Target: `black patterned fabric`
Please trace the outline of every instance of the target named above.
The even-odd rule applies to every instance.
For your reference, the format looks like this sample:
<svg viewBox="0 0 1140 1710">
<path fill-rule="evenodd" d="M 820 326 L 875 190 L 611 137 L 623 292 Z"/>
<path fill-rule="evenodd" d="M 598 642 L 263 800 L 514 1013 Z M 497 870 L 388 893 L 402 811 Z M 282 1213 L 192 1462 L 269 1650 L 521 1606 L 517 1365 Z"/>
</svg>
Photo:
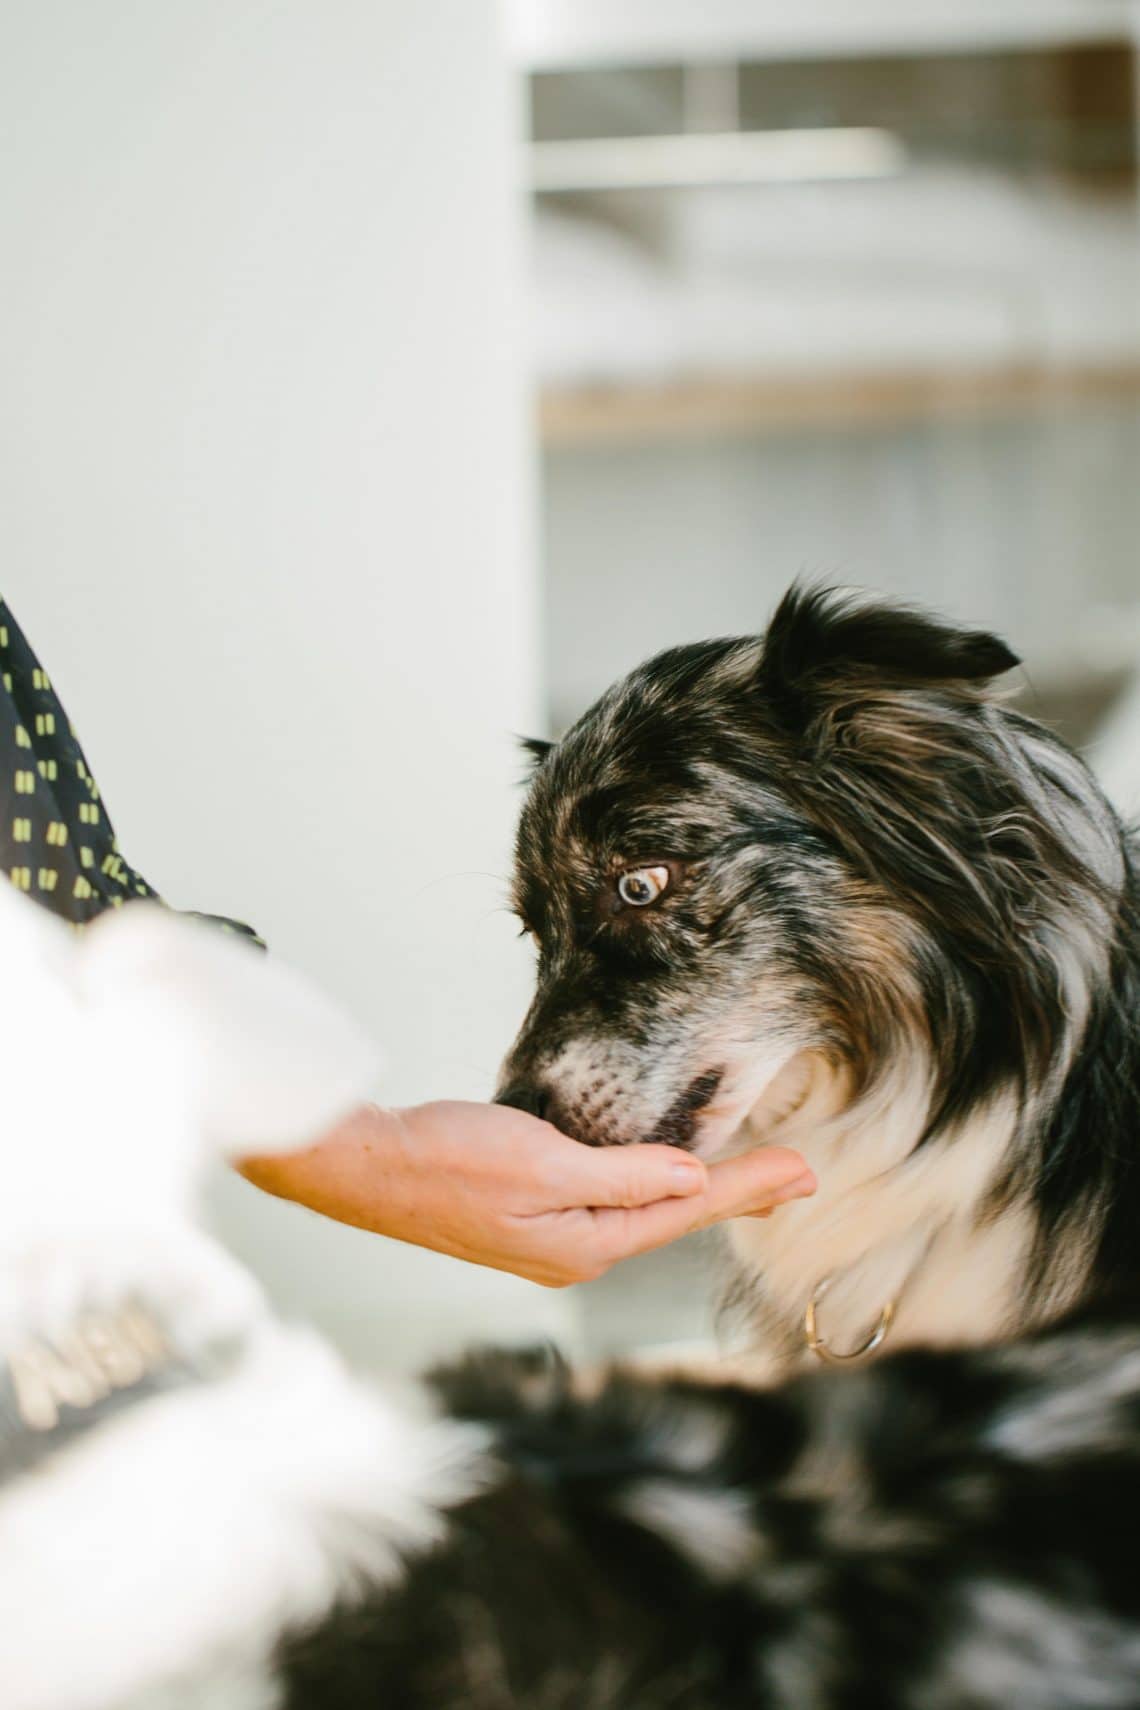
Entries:
<svg viewBox="0 0 1140 1710">
<path fill-rule="evenodd" d="M 155 891 L 123 858 L 97 784 L 52 683 L 5 602 L 0 599 L 0 865 L 11 882 L 69 922 L 83 926 L 106 909 L 137 899 L 159 900 Z M 221 919 L 217 924 L 259 940 L 249 927 Z"/>
</svg>

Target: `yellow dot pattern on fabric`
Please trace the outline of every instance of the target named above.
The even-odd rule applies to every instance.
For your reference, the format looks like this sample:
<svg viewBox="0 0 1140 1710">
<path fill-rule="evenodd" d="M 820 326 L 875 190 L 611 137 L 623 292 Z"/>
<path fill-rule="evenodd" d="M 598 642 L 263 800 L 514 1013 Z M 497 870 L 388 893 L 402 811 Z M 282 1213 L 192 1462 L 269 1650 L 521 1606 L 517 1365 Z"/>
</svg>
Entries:
<svg viewBox="0 0 1140 1710">
<path fill-rule="evenodd" d="M 99 791 L 72 726 L 52 684 L 7 605 L 0 600 L 0 808 L 0 865 L 14 886 L 30 894 L 74 927 L 81 927 L 105 909 L 148 898 L 158 900 L 154 891 L 123 857 Z M 260 942 L 249 929 L 230 922 L 217 923 Z"/>
<path fill-rule="evenodd" d="M 14 885 L 33 896 L 74 925 L 85 925 L 116 898 L 154 896 L 154 891 L 121 857 L 87 762 L 48 676 L 6 605 L 0 600 L 0 798 L 7 789 L 9 812 L 0 815 L 0 863 Z"/>
<path fill-rule="evenodd" d="M 49 676 L 35 656 L 4 602 L 0 600 L 0 798 L 6 789 L 10 810 L 0 816 L 0 862 L 14 886 L 35 896 L 74 925 L 82 925 L 125 893 L 133 897 L 153 897 L 153 891 L 119 854 L 93 778 Z"/>
</svg>

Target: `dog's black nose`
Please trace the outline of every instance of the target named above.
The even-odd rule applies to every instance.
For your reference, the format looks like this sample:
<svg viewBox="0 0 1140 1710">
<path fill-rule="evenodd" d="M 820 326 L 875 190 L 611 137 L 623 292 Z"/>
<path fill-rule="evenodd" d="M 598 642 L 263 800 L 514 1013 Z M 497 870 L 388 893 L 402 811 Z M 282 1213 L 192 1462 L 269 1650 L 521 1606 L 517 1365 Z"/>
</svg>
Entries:
<svg viewBox="0 0 1140 1710">
<path fill-rule="evenodd" d="M 550 1094 L 544 1089 L 532 1083 L 517 1082 L 508 1086 L 494 1098 L 495 1103 L 518 1109 L 541 1119 L 547 1119 L 551 1103 Z"/>
</svg>

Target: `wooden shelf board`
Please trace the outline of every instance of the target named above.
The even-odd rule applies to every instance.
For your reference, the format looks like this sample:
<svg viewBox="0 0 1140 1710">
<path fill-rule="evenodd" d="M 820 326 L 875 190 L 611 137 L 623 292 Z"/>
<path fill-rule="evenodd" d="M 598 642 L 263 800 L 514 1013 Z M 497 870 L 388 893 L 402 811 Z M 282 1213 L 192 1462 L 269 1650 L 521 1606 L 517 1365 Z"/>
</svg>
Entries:
<svg viewBox="0 0 1140 1710">
<path fill-rule="evenodd" d="M 804 377 L 753 376 L 679 380 L 674 382 L 546 388 L 539 398 L 539 421 L 542 444 L 550 450 L 576 446 L 777 433 L 799 429 L 857 429 L 862 427 L 1045 412 L 1088 400 L 1140 398 L 1140 361 L 1120 365 L 1049 368 L 1021 364 L 977 370 L 888 372 Z"/>
</svg>

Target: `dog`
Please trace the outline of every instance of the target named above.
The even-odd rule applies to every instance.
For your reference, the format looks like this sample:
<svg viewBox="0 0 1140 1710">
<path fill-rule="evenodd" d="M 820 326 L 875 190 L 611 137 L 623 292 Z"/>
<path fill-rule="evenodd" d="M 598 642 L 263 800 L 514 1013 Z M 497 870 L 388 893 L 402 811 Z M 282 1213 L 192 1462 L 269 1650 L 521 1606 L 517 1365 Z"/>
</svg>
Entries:
<svg viewBox="0 0 1140 1710">
<path fill-rule="evenodd" d="M 816 1371 L 768 1392 L 614 1375 L 589 1399 L 553 1355 L 482 1355 L 397 1394 L 360 1382 L 312 1332 L 279 1323 L 251 1279 L 196 1226 L 195 1184 L 223 1151 L 302 1146 L 375 1087 L 370 1044 L 304 981 L 236 940 L 137 903 L 77 936 L 8 886 L 0 885 L 3 1194 L 0 1201 L 0 1701 L 6 1710 L 364 1710 L 765 1710 L 874 1702 L 883 1709 L 1118 1710 L 1140 1704 L 1140 1595 L 1133 1546 L 1140 1515 L 1140 1327 L 1126 1312 L 1069 1322 L 1001 1348 L 902 1352 L 853 1373 Z"/>
<path fill-rule="evenodd" d="M 992 685 L 1019 662 L 1002 640 L 905 609 L 793 586 L 762 637 L 705 642 L 664 652 L 617 684 L 555 744 L 531 744 L 536 763 L 518 829 L 514 906 L 538 946 L 537 995 L 502 1071 L 498 1095 L 595 1146 L 661 1140 L 710 1157 L 774 1141 L 800 1150 L 815 1170 L 820 1191 L 768 1221 L 740 1220 L 731 1228 L 736 1298 L 767 1367 L 786 1372 L 809 1350 L 836 1361 L 892 1346 L 987 1343 L 1050 1321 L 1077 1306 L 1134 1292 L 1140 1276 L 1140 940 L 1135 845 L 1082 761 L 1055 735 L 1006 704 Z"/>
</svg>

